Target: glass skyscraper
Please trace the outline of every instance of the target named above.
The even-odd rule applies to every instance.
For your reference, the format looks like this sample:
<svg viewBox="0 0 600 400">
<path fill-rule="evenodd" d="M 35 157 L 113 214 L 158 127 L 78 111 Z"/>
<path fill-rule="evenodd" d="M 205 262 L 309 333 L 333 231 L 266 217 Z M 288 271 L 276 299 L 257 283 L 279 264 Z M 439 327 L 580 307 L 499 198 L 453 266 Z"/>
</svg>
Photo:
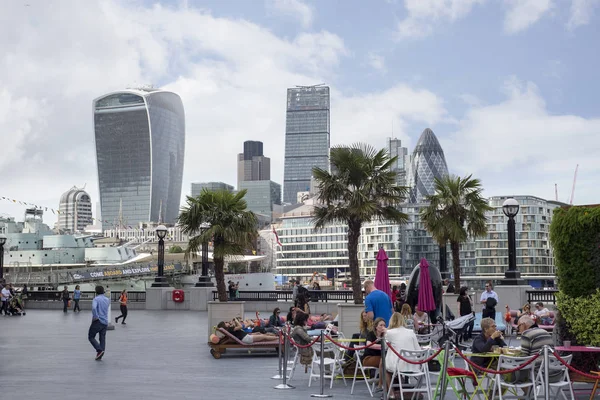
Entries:
<svg viewBox="0 0 600 400">
<path fill-rule="evenodd" d="M 139 222 L 160 221 L 173 224 L 178 216 L 181 196 L 185 146 L 185 119 L 183 105 L 179 96 L 175 93 L 154 89 L 128 89 L 99 97 L 93 101 L 95 138 L 101 210 L 102 217 L 106 222 L 103 227 L 108 230 L 114 225 L 134 226 Z"/>
<path fill-rule="evenodd" d="M 297 192 L 309 191 L 313 167 L 318 167 L 329 170 L 330 128 L 330 90 L 328 86 L 293 87 L 287 90 L 286 136 L 285 145 L 284 186 L 284 203 L 297 204 Z"/>
<path fill-rule="evenodd" d="M 424 202 L 427 195 L 431 195 L 435 193 L 435 178 L 441 178 L 448 175 L 448 170 L 443 150 L 437 138 L 431 129 L 427 128 L 422 133 L 416 145 L 411 158 L 411 165 L 408 177 L 407 185 L 411 187 L 410 199 L 410 203 L 420 203 Z"/>
</svg>

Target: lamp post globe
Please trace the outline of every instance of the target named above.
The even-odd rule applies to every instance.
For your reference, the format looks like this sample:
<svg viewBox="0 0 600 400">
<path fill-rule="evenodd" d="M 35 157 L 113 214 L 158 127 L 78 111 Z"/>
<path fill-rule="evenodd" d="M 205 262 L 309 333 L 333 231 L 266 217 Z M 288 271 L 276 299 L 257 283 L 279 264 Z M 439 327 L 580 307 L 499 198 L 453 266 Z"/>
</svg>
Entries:
<svg viewBox="0 0 600 400">
<path fill-rule="evenodd" d="M 503 213 L 508 217 L 507 229 L 508 237 L 508 269 L 505 273 L 505 277 L 501 282 L 502 285 L 509 285 L 513 286 L 524 285 L 527 283 L 521 278 L 520 272 L 517 268 L 516 255 L 516 239 L 515 216 L 518 214 L 520 207 L 519 203 L 514 198 L 510 198 L 505 200 L 502 206 Z"/>
<path fill-rule="evenodd" d="M 7 239 L 6 235 L 2 234 L 0 234 L 0 280 L 4 279 L 3 278 L 3 267 L 4 249 L 4 244 L 6 243 Z"/>
<path fill-rule="evenodd" d="M 155 230 L 155 232 L 158 238 L 158 256 L 157 265 L 158 269 L 157 276 L 154 283 L 153 282 L 152 287 L 167 287 L 169 286 L 165 277 L 164 276 L 164 240 L 166 236 L 168 231 L 167 227 L 163 225 L 159 225 Z"/>
</svg>

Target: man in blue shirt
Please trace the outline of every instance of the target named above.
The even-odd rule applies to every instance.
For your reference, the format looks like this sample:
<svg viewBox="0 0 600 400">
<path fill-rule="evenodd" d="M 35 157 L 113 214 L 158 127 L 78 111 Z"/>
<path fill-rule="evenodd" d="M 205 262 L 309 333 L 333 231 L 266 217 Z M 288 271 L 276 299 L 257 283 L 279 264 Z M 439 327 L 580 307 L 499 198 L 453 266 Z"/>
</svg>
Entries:
<svg viewBox="0 0 600 400">
<path fill-rule="evenodd" d="M 366 280 L 363 285 L 367 295 L 365 299 L 365 311 L 368 317 L 372 320 L 379 318 L 383 318 L 387 326 L 392 315 L 393 309 L 391 299 L 386 293 L 375 288 L 373 281 L 369 280 Z"/>
<path fill-rule="evenodd" d="M 105 339 L 108 322 L 108 312 L 110 305 L 110 299 L 105 296 L 103 286 L 96 286 L 95 291 L 97 296 L 93 299 L 92 306 L 92 322 L 88 334 L 88 338 L 97 353 L 95 359 L 97 360 L 101 360 L 105 351 Z M 98 333 L 99 335 L 100 343 L 97 342 L 95 338 Z"/>
</svg>

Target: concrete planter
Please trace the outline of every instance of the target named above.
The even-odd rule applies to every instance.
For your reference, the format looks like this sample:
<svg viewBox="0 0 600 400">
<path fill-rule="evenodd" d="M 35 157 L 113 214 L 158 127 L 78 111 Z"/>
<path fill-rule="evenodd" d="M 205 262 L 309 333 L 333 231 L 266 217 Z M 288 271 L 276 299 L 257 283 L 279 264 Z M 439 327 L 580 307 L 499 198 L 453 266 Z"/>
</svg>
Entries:
<svg viewBox="0 0 600 400">
<path fill-rule="evenodd" d="M 364 311 L 364 305 L 358 305 L 350 303 L 340 303 L 337 305 L 338 311 L 338 330 L 344 333 L 345 336 L 349 338 L 355 333 L 359 332 L 359 325 L 361 312 Z"/>
<path fill-rule="evenodd" d="M 146 289 L 146 310 L 167 310 L 167 302 L 171 295 L 171 292 L 175 289 L 172 287 L 151 287 Z"/>
<path fill-rule="evenodd" d="M 208 308 L 207 341 L 209 336 L 213 333 L 213 327 L 217 325 L 221 321 L 229 321 L 236 317 L 244 318 L 245 306 L 245 302 L 240 302 L 236 301 L 230 302 L 220 302 L 210 301 L 208 304 Z"/>
<path fill-rule="evenodd" d="M 208 302 L 212 300 L 212 292 L 216 289 L 213 287 L 193 287 L 185 290 L 186 296 L 189 296 L 190 302 L 189 309 L 193 311 L 207 311 L 208 307 Z"/>
</svg>

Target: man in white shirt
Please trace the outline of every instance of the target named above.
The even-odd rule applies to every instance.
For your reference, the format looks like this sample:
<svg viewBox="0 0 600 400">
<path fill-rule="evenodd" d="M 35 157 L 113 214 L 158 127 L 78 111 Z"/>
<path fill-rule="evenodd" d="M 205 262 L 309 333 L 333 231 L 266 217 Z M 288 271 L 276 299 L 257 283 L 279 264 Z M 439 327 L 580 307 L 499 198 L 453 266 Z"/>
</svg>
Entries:
<svg viewBox="0 0 600 400">
<path fill-rule="evenodd" d="M 552 325 L 553 321 L 550 315 L 550 312 L 547 307 L 546 309 L 541 301 L 535 304 L 536 310 L 533 312 L 540 321 L 542 325 Z"/>
<path fill-rule="evenodd" d="M 10 284 L 6 284 L 2 289 L 0 293 L 2 304 L 0 311 L 1 315 L 2 311 L 6 314 L 4 315 L 9 315 L 8 310 L 8 301 L 10 297 Z"/>
<path fill-rule="evenodd" d="M 497 304 L 498 302 L 499 304 L 499 298 L 497 294 L 493 289 L 491 281 L 488 281 L 485 286 L 485 291 L 481 294 L 480 301 L 480 302 L 485 310 L 485 308 L 486 302 L 489 297 L 491 297 L 495 299 Z"/>
</svg>

